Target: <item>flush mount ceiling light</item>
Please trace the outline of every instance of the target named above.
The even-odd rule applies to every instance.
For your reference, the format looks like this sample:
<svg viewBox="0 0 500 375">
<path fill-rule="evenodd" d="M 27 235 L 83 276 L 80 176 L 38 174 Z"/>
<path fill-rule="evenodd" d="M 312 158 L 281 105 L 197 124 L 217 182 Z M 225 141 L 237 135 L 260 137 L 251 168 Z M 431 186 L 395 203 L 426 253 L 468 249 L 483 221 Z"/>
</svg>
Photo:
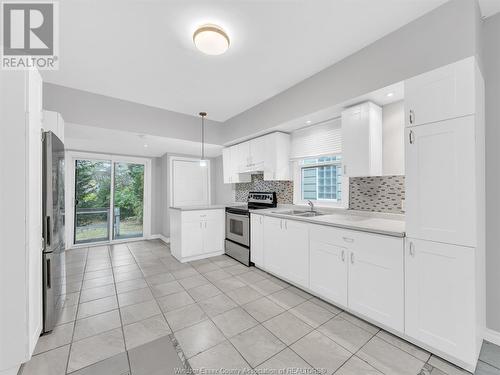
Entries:
<svg viewBox="0 0 500 375">
<path fill-rule="evenodd" d="M 389 92 L 387 95 L 387 97 L 391 97 L 395 95 L 394 94 L 393 92 Z"/>
<path fill-rule="evenodd" d="M 228 36 L 223 29 L 216 25 L 210 24 L 205 25 L 201 26 L 194 32 L 193 37 L 193 41 L 197 49 L 206 54 L 211 55 L 218 55 L 222 54 L 228 50 L 230 43 L 230 41 Z"/>
</svg>

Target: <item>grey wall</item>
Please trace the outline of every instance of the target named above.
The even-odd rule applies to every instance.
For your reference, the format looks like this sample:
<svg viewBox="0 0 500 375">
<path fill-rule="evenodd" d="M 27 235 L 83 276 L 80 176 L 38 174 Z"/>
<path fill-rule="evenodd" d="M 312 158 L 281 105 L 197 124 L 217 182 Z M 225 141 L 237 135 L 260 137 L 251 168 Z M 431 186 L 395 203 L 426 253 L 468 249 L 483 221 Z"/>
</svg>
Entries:
<svg viewBox="0 0 500 375">
<path fill-rule="evenodd" d="M 480 18 L 477 5 L 472 0 L 453 0 L 348 57 L 266 101 L 228 120 L 224 125 L 226 129 L 224 140 L 228 142 L 278 125 L 299 117 L 324 109 L 413 76 L 476 54 L 478 49 L 478 22 Z"/>
<path fill-rule="evenodd" d="M 486 240 L 487 288 L 487 327 L 500 332 L 500 202 L 500 110 L 500 13 L 485 20 L 484 25 L 484 64 L 486 95 Z"/>
<path fill-rule="evenodd" d="M 66 122 L 133 132 L 139 134 L 147 134 L 193 141 L 200 141 L 200 119 L 196 116 L 190 116 L 183 114 L 102 95 L 48 83 L 43 84 L 44 109 L 61 113 Z M 222 126 L 217 122 L 206 120 L 206 143 L 221 144 L 221 136 Z"/>
<path fill-rule="evenodd" d="M 386 105 L 382 108 L 383 118 L 383 175 L 404 175 L 404 130 L 405 126 L 404 115 L 404 100 Z"/>
<path fill-rule="evenodd" d="M 152 175 L 151 182 L 152 186 L 151 203 L 151 234 L 160 234 L 162 229 L 162 216 L 161 205 L 157 204 L 162 201 L 162 177 L 161 158 L 153 158 L 151 162 Z"/>
</svg>

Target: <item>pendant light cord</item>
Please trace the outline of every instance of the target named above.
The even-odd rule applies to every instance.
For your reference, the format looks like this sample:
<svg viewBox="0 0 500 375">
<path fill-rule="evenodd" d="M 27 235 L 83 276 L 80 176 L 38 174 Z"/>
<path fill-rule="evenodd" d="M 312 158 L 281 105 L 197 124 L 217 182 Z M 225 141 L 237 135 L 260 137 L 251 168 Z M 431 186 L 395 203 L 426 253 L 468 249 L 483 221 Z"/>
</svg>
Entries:
<svg viewBox="0 0 500 375">
<path fill-rule="evenodd" d="M 202 120 L 202 124 L 201 128 L 202 134 L 201 139 L 202 137 L 201 154 L 201 160 L 205 160 L 204 149 L 204 142 L 205 144 L 204 135 L 204 119 L 207 114 L 206 112 L 200 112 L 199 115 L 200 115 Z"/>
</svg>

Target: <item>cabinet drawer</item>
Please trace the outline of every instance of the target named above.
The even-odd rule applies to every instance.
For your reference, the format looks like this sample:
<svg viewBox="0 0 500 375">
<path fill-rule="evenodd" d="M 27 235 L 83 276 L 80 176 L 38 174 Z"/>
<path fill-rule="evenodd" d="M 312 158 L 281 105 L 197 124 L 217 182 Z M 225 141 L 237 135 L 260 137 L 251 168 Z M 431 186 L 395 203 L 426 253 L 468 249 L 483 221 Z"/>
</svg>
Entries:
<svg viewBox="0 0 500 375">
<path fill-rule="evenodd" d="M 182 221 L 185 222 L 199 221 L 224 220 L 224 209 L 215 209 L 213 210 L 206 210 L 186 211 L 182 212 Z"/>
<path fill-rule="evenodd" d="M 310 227 L 310 235 L 311 241 L 326 243 L 326 244 L 344 247 L 348 246 L 356 241 L 357 239 L 361 237 L 362 233 L 354 231 L 319 225 L 312 224 Z"/>
</svg>

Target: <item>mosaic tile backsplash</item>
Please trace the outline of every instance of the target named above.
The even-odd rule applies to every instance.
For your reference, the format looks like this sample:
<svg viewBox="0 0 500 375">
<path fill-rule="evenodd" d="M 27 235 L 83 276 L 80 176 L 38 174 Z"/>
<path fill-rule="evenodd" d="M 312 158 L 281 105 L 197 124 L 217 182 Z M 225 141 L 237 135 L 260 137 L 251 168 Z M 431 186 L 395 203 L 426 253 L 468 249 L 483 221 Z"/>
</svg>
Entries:
<svg viewBox="0 0 500 375">
<path fill-rule="evenodd" d="M 235 198 L 236 202 L 247 202 L 248 194 L 250 191 L 267 192 L 271 192 L 276 191 L 278 204 L 293 204 L 293 181 L 263 181 L 263 174 L 256 174 L 252 176 L 251 182 L 247 183 L 237 183 L 235 189 Z"/>
<path fill-rule="evenodd" d="M 401 206 L 401 200 L 405 198 L 405 176 L 398 175 L 392 176 L 360 177 L 354 178 L 350 178 L 349 183 L 349 209 L 377 212 L 394 213 L 404 213 Z"/>
</svg>

